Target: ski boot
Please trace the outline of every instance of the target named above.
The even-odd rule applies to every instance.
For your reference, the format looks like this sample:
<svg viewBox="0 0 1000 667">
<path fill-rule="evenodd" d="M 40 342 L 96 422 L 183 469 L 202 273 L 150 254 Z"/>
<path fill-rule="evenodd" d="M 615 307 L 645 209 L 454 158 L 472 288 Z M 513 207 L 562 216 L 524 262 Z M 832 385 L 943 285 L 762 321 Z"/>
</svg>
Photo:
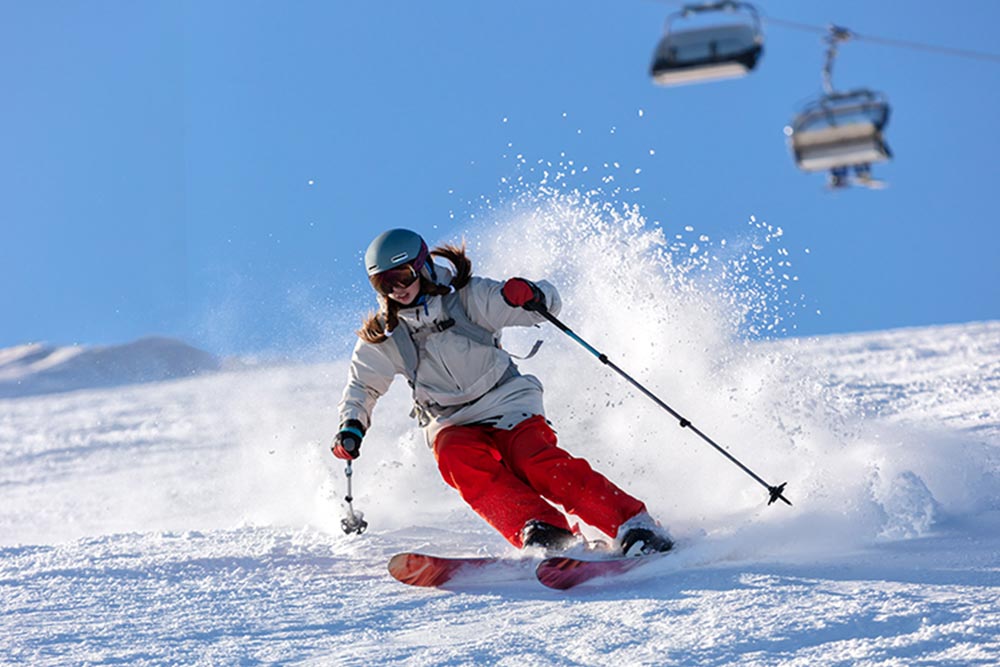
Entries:
<svg viewBox="0 0 1000 667">
<path fill-rule="evenodd" d="M 541 548 L 548 554 L 562 553 L 580 543 L 579 537 L 571 531 L 539 520 L 530 520 L 522 530 L 522 548 Z"/>
<path fill-rule="evenodd" d="M 621 525 L 615 540 L 615 545 L 622 555 L 627 557 L 648 555 L 670 551 L 673 547 L 673 542 L 663 527 L 645 512 L 641 512 Z"/>
</svg>

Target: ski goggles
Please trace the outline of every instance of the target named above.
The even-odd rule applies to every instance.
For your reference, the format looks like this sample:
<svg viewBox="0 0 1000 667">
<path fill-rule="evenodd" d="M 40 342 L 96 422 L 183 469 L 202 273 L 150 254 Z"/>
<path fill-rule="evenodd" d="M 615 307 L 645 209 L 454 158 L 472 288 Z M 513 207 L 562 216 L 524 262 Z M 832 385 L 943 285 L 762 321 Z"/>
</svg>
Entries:
<svg viewBox="0 0 1000 667">
<path fill-rule="evenodd" d="M 421 247 L 412 261 L 392 268 L 370 276 L 369 279 L 375 290 L 384 295 L 389 295 L 396 287 L 405 289 L 410 286 L 420 277 L 421 273 L 427 273 L 427 266 L 429 258 L 429 252 L 425 244 L 421 242 Z M 405 253 L 397 257 L 393 257 L 392 260 L 399 261 L 407 258 Z M 433 279 L 433 270 L 431 270 L 428 278 Z"/>
<path fill-rule="evenodd" d="M 391 294 L 397 288 L 404 289 L 409 287 L 419 279 L 419 274 L 417 269 L 411 264 L 404 264 L 404 265 L 370 276 L 370 281 L 373 286 L 380 294 L 387 295 Z"/>
</svg>

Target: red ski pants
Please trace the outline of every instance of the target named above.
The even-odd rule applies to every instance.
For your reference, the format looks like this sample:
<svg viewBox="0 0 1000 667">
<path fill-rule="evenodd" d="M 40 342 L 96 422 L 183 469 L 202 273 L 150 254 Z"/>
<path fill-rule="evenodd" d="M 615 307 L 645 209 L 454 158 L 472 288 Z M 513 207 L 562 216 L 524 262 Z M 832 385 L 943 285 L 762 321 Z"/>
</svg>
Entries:
<svg viewBox="0 0 1000 667">
<path fill-rule="evenodd" d="M 515 546 L 522 547 L 521 531 L 528 520 L 538 520 L 563 528 L 570 528 L 567 518 L 553 504 L 560 505 L 565 511 L 610 536 L 615 536 L 620 525 L 646 508 L 644 504 L 620 489 L 591 467 L 584 459 L 576 458 L 557 446 L 557 437 L 543 416 L 532 416 L 509 431 L 481 425 L 445 427 L 435 438 L 434 450 L 439 469 L 443 477 L 475 511 Z"/>
</svg>

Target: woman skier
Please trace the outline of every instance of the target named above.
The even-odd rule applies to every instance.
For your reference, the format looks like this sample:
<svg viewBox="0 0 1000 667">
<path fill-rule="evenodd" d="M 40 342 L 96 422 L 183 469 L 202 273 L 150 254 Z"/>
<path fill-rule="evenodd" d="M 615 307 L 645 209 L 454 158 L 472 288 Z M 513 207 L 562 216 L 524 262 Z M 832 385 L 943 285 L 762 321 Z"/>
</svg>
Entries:
<svg viewBox="0 0 1000 667">
<path fill-rule="evenodd" d="M 673 546 L 668 534 L 647 513 L 645 504 L 621 490 L 583 460 L 558 447 L 556 435 L 544 417 L 541 382 L 533 376 L 520 374 L 510 355 L 499 346 L 499 333 L 507 326 L 532 326 L 543 321 L 539 307 L 557 315 L 561 304 L 557 291 L 549 282 L 511 278 L 504 282 L 474 276 L 463 246 L 446 245 L 430 251 L 422 238 L 412 230 L 392 229 L 378 236 L 367 249 L 365 263 L 370 282 L 378 294 L 381 311 L 368 317 L 359 332 L 339 410 L 342 424 L 331 449 L 336 457 L 347 460 L 357 459 L 376 402 L 388 389 L 396 374 L 408 378 L 415 404 L 412 414 L 424 429 L 443 478 L 484 519 L 517 548 L 540 547 L 549 553 L 563 551 L 581 541 L 556 505 L 614 539 L 614 548 L 627 556 L 668 550 Z M 451 269 L 434 263 L 432 255 L 449 261 Z"/>
</svg>

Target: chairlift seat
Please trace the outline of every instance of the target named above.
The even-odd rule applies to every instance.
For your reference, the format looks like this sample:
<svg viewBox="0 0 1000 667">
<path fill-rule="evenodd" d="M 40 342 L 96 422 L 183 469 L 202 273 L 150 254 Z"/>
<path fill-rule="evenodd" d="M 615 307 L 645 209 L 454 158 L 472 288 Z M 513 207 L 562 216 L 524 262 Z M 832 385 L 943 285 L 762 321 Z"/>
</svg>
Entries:
<svg viewBox="0 0 1000 667">
<path fill-rule="evenodd" d="M 786 130 L 797 166 L 804 171 L 820 171 L 889 161 L 892 156 L 882 133 L 889 120 L 889 105 L 882 95 L 866 88 L 845 93 L 833 93 L 820 97 L 799 114 Z"/>
<path fill-rule="evenodd" d="M 743 76 L 754 68 L 762 52 L 762 42 L 759 31 L 746 24 L 731 24 L 674 32 L 668 31 L 657 46 L 651 67 L 651 76 L 656 84 L 667 86 Z"/>
<path fill-rule="evenodd" d="M 820 129 L 794 132 L 791 137 L 793 150 L 797 164 L 804 171 L 823 171 L 836 168 L 888 161 L 891 156 L 880 130 L 872 122 L 858 122 L 845 125 L 831 126 Z"/>
</svg>

